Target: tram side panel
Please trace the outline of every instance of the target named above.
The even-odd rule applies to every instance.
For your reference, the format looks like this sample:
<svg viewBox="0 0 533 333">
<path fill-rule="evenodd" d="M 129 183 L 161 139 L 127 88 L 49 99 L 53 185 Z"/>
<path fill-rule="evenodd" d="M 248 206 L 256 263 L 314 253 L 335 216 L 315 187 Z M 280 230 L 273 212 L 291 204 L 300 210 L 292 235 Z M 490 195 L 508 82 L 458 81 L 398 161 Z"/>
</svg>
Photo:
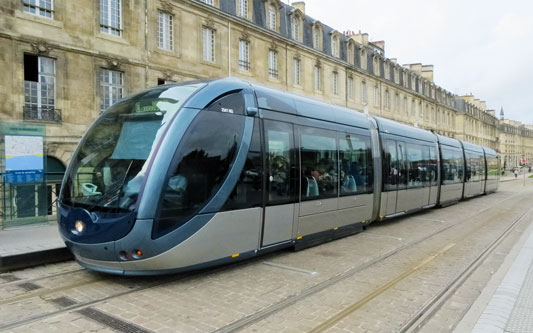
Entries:
<svg viewBox="0 0 533 333">
<path fill-rule="evenodd" d="M 500 174 L 500 159 L 496 152 L 488 148 L 484 148 L 486 158 L 487 172 L 487 178 L 485 190 L 486 194 L 494 192 L 498 189 Z"/>
<path fill-rule="evenodd" d="M 461 147 L 456 147 L 440 144 L 441 160 L 441 183 L 439 204 L 444 206 L 456 203 L 462 198 L 464 183 L 464 165 L 465 165 L 463 152 Z"/>
<path fill-rule="evenodd" d="M 485 189 L 485 159 L 483 151 L 480 146 L 476 146 L 471 144 L 462 143 L 465 147 L 464 151 L 466 166 L 465 181 L 464 198 L 476 196 L 484 193 Z"/>
<path fill-rule="evenodd" d="M 306 236 L 337 228 L 370 220 L 372 212 L 373 196 L 373 164 L 372 149 L 369 131 L 355 128 L 344 128 L 335 130 L 299 125 L 296 132 L 299 145 L 300 163 L 301 169 L 300 173 L 301 195 L 298 229 L 298 236 Z"/>
<path fill-rule="evenodd" d="M 437 152 L 435 143 L 387 134 L 382 134 L 383 154 L 383 191 L 381 195 L 381 206 L 380 217 L 392 217 L 436 205 L 438 185 L 438 163 Z"/>
</svg>

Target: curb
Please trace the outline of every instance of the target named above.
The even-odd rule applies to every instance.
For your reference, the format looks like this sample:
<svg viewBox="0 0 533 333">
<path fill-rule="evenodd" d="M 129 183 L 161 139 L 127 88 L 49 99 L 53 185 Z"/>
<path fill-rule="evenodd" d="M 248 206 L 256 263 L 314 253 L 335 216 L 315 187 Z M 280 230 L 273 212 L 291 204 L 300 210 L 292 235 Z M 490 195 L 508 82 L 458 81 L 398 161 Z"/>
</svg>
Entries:
<svg viewBox="0 0 533 333">
<path fill-rule="evenodd" d="M 39 265 L 47 264 L 70 260 L 74 258 L 71 252 L 65 247 L 59 248 L 20 254 L 4 256 L 0 256 L 0 273 L 6 272 L 11 270 L 27 268 Z"/>
</svg>

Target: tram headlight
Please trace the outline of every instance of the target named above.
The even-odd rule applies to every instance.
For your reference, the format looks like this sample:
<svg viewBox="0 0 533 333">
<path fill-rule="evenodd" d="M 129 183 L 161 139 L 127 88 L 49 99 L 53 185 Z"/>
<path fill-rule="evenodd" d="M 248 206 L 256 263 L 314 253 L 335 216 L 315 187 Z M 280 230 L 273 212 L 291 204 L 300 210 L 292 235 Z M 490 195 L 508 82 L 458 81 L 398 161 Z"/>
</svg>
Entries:
<svg viewBox="0 0 533 333">
<path fill-rule="evenodd" d="M 74 227 L 71 231 L 73 234 L 78 235 L 82 234 L 85 230 L 86 229 L 85 225 L 82 220 L 77 220 L 75 223 Z"/>
</svg>

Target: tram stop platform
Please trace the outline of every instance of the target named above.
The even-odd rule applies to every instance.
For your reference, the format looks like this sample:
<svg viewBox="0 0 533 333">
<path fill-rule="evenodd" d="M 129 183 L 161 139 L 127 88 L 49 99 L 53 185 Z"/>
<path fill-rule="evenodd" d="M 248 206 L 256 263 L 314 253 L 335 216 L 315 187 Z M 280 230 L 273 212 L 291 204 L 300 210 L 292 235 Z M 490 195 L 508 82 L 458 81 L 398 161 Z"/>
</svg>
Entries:
<svg viewBox="0 0 533 333">
<path fill-rule="evenodd" d="M 533 332 L 533 223 L 528 228 L 517 242 L 500 267 L 494 274 L 485 288 L 453 332 L 473 332 L 477 333 L 498 332 L 512 333 Z"/>
<path fill-rule="evenodd" d="M 7 229 L 0 231 L 0 272 L 30 267 L 38 265 L 62 261 L 74 258 L 65 245 L 59 234 L 57 223 L 46 224 L 32 225 Z"/>
</svg>

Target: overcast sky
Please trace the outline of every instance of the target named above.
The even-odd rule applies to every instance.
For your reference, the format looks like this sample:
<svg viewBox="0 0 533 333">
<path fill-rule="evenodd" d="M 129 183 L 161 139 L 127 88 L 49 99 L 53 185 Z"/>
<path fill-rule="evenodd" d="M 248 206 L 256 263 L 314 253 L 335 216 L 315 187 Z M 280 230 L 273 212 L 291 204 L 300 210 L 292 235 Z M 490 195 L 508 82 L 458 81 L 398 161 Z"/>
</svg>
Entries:
<svg viewBox="0 0 533 333">
<path fill-rule="evenodd" d="M 472 94 L 477 98 L 486 101 L 488 109 L 496 109 L 499 117 L 500 108 L 504 107 L 505 117 L 533 125 L 533 90 L 532 86 L 533 72 L 533 0 L 508 0 L 504 1 L 488 0 L 406 0 L 402 1 L 394 0 L 366 1 L 358 0 L 306 0 L 306 14 L 341 32 L 347 30 L 368 32 L 370 41 L 385 40 L 385 57 L 390 58 L 397 58 L 399 64 L 418 63 L 434 65 L 434 80 L 436 84 L 457 95 Z"/>
</svg>

